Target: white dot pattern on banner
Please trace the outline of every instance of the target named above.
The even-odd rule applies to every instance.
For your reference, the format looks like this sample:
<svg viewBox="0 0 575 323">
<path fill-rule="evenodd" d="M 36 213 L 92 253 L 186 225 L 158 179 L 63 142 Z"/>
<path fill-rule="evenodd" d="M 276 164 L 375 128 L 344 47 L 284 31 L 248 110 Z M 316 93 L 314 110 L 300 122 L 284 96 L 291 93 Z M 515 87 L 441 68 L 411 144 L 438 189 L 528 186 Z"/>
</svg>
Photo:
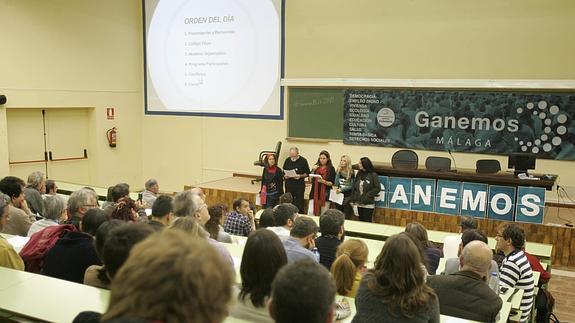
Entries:
<svg viewBox="0 0 575 323">
<path fill-rule="evenodd" d="M 527 103 L 526 107 L 529 109 L 533 109 L 534 108 L 534 104 L 532 102 L 528 102 L 530 103 Z"/>
<path fill-rule="evenodd" d="M 521 150 L 524 152 L 527 151 L 527 147 L 525 146 L 521 146 Z"/>
<path fill-rule="evenodd" d="M 539 152 L 539 148 L 537 147 L 533 147 L 532 149 L 532 153 L 538 154 L 537 153 Z"/>
<path fill-rule="evenodd" d="M 540 137 L 542 141 L 547 141 L 548 139 L 548 135 L 544 134 L 543 133 Z"/>
<path fill-rule="evenodd" d="M 523 141 L 519 141 L 519 145 L 523 145 L 525 143 Z"/>
<path fill-rule="evenodd" d="M 549 127 L 545 127 L 544 130 L 545 133 L 550 133 L 551 132 L 551 128 Z"/>
<path fill-rule="evenodd" d="M 564 114 L 560 114 L 559 116 L 558 114 L 557 121 L 562 124 L 566 122 L 567 120 L 567 116 Z"/>
<path fill-rule="evenodd" d="M 559 111 L 559 107 L 555 105 L 554 105 L 552 106 L 551 106 L 549 110 L 552 115 L 554 115 L 558 113 Z"/>
<path fill-rule="evenodd" d="M 543 149 L 546 153 L 547 152 L 551 151 L 552 147 L 552 145 L 548 143 L 547 143 L 543 145 Z"/>
<path fill-rule="evenodd" d="M 514 140 L 517 141 L 518 141 L 518 137 L 515 137 Z"/>
<path fill-rule="evenodd" d="M 530 141 L 525 144 L 529 147 L 533 146 L 532 145 L 532 141 L 531 143 Z"/>
<path fill-rule="evenodd" d="M 547 102 L 545 101 L 540 101 L 538 104 L 538 108 L 543 110 L 544 109 L 547 107 Z"/>
<path fill-rule="evenodd" d="M 560 145 L 562 141 L 560 137 L 554 137 L 552 140 L 553 145 L 558 146 Z"/>
<path fill-rule="evenodd" d="M 546 113 L 543 113 L 543 112 L 539 114 L 539 118 L 541 119 L 545 119 L 546 117 Z"/>
<path fill-rule="evenodd" d="M 534 110 L 533 113 L 533 115 L 537 115 L 538 113 L 538 111 Z"/>
<path fill-rule="evenodd" d="M 565 126 L 559 126 L 557 129 L 557 133 L 560 135 L 564 135 L 567 131 Z"/>
<path fill-rule="evenodd" d="M 540 139 L 536 139 L 534 142 L 535 145 L 540 145 L 541 144 L 541 140 Z"/>
<path fill-rule="evenodd" d="M 519 114 L 523 113 L 523 109 L 520 107 L 521 108 L 517 108 L 517 113 Z"/>
<path fill-rule="evenodd" d="M 545 119 L 544 123 L 546 124 L 544 125 L 551 125 L 552 121 L 551 119 Z"/>
</svg>

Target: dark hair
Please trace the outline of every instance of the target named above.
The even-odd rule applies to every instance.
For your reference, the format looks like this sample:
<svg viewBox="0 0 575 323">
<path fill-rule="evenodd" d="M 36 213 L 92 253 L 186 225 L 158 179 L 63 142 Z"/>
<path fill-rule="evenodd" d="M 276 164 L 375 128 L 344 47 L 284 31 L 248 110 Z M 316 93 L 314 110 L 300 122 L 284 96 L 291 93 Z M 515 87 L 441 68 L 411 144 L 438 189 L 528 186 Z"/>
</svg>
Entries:
<svg viewBox="0 0 575 323">
<path fill-rule="evenodd" d="M 209 234 L 212 239 L 217 240 L 218 235 L 220 228 L 220 220 L 224 215 L 227 208 L 224 204 L 218 204 L 208 208 L 208 212 L 211 218 L 205 223 L 204 227 Z"/>
<path fill-rule="evenodd" d="M 17 177 L 11 176 L 5 176 L 0 182 L 0 191 L 7 195 L 11 198 L 15 198 L 19 197 L 22 193 L 23 189 L 25 186 L 25 182 L 21 179 Z"/>
<path fill-rule="evenodd" d="M 170 196 L 165 195 L 161 195 L 157 197 L 152 206 L 152 215 L 153 217 L 162 218 L 166 216 L 172 212 L 173 210 L 173 198 Z"/>
<path fill-rule="evenodd" d="M 279 204 L 283 204 L 286 203 L 291 204 L 293 201 L 293 195 L 289 192 L 287 192 L 283 194 L 279 197 Z"/>
<path fill-rule="evenodd" d="M 326 167 L 327 166 L 333 166 L 332 163 L 332 161 L 329 152 L 325 150 L 322 150 L 319 155 L 324 155 L 327 159 Z M 321 166 L 321 165 L 319 157 L 315 165 Z"/>
<path fill-rule="evenodd" d="M 249 201 L 245 198 L 241 197 L 235 200 L 234 199 L 233 206 L 233 211 L 237 211 L 236 209 L 240 207 L 241 207 L 242 202 L 244 202 L 244 201 L 249 203 Z"/>
<path fill-rule="evenodd" d="M 98 229 L 101 225 L 107 221 L 106 215 L 104 211 L 98 208 L 90 208 L 85 214 L 81 221 L 82 232 L 87 233 L 94 237 Z"/>
<path fill-rule="evenodd" d="M 462 246 L 465 247 L 469 242 L 477 240 L 481 241 L 487 244 L 488 244 L 488 240 L 486 236 L 486 235 L 479 231 L 474 229 L 470 229 L 465 231 L 464 231 L 461 237 Z"/>
<path fill-rule="evenodd" d="M 282 243 L 279 238 L 274 232 L 265 229 L 261 229 L 250 233 L 244 248 L 240 269 L 242 283 L 239 298 L 243 301 L 248 294 L 251 301 L 255 307 L 265 307 L 264 300 L 270 295 L 272 282 L 280 268 L 287 264 L 287 256 Z"/>
<path fill-rule="evenodd" d="M 335 298 L 335 284 L 329 272 L 321 265 L 310 260 L 305 260 L 285 265 L 278 273 L 272 285 L 272 292 L 270 309 L 270 313 L 276 323 L 290 323 L 294 322 L 305 323 L 327 322 L 333 306 Z"/>
<path fill-rule="evenodd" d="M 277 166 L 278 164 L 278 159 L 275 153 L 269 153 L 267 154 L 266 154 L 263 160 L 263 163 L 265 167 L 269 167 L 269 161 L 268 161 L 270 156 L 273 156 L 275 160 L 275 162 L 274 166 Z"/>
<path fill-rule="evenodd" d="M 122 225 L 126 225 L 126 222 L 118 220 L 110 220 L 101 224 L 97 231 L 96 231 L 94 244 L 95 246 L 96 253 L 99 259 L 103 262 L 103 251 L 105 243 L 109 235 L 110 231 Z M 106 273 L 105 267 L 98 270 L 97 277 L 100 281 L 108 283 L 110 282 L 110 280 Z"/>
<path fill-rule="evenodd" d="M 297 217 L 292 228 L 290 232 L 290 236 L 297 238 L 304 238 L 310 235 L 310 234 L 314 234 L 318 232 L 318 227 L 316 223 L 313 219 L 306 217 Z"/>
<path fill-rule="evenodd" d="M 143 240 L 155 231 L 150 226 L 143 223 L 131 223 L 129 224 L 120 226 L 111 230 L 104 244 L 102 259 L 108 275 L 112 279 L 128 257 L 129 254 L 134 245 Z"/>
<path fill-rule="evenodd" d="M 418 249 L 407 233 L 401 233 L 388 238 L 375 262 L 374 268 L 365 274 L 364 278 L 367 282 L 367 286 L 370 291 L 377 296 L 382 298 L 387 305 L 389 312 L 392 314 L 398 310 L 400 315 L 410 318 L 419 312 L 427 308 L 429 303 L 435 296 L 433 290 L 425 284 L 424 273 L 421 267 L 421 263 Z"/>
<path fill-rule="evenodd" d="M 50 191 L 55 189 L 56 185 L 55 181 L 50 179 L 48 179 L 45 184 L 46 192 L 46 193 L 50 192 Z"/>
<path fill-rule="evenodd" d="M 478 221 L 474 217 L 468 216 L 461 216 L 460 227 L 461 225 L 462 231 L 463 231 L 471 229 L 477 229 L 478 225 Z"/>
<path fill-rule="evenodd" d="M 345 219 L 345 215 L 340 211 L 336 209 L 327 209 L 320 217 L 320 230 L 322 235 L 327 236 L 331 235 L 332 236 L 337 236 L 340 232 L 340 230 L 344 224 Z"/>
<path fill-rule="evenodd" d="M 112 196 L 112 192 L 115 186 L 109 186 L 107 190 L 107 192 L 106 201 L 110 202 L 114 202 L 114 200 Z"/>
<path fill-rule="evenodd" d="M 267 208 L 261 213 L 258 224 L 259 228 L 264 228 L 271 227 L 275 226 L 274 214 L 274 210 L 270 208 Z"/>
<path fill-rule="evenodd" d="M 501 226 L 502 230 L 502 237 L 506 240 L 511 239 L 511 243 L 516 249 L 520 249 L 524 246 L 525 242 L 525 234 L 523 229 L 519 226 L 515 224 L 510 223 L 506 223 Z"/>
<path fill-rule="evenodd" d="M 292 204 L 284 203 L 285 204 L 280 204 L 275 208 L 273 212 L 274 220 L 276 226 L 282 226 L 286 225 L 289 219 L 294 220 L 299 210 L 296 206 Z"/>
<path fill-rule="evenodd" d="M 360 160 L 360 162 L 365 172 L 375 172 L 374 166 L 373 165 L 371 161 L 368 157 L 362 157 Z"/>
<path fill-rule="evenodd" d="M 123 197 L 128 196 L 129 196 L 129 185 L 125 183 L 121 183 L 114 186 L 111 193 L 112 201 L 115 202 L 119 202 L 117 201 Z"/>
<path fill-rule="evenodd" d="M 135 217 L 133 213 L 137 211 L 135 201 L 130 198 L 129 196 L 125 196 L 119 200 L 114 207 L 114 208 L 110 214 L 110 219 L 116 219 L 124 221 L 135 221 Z"/>
</svg>

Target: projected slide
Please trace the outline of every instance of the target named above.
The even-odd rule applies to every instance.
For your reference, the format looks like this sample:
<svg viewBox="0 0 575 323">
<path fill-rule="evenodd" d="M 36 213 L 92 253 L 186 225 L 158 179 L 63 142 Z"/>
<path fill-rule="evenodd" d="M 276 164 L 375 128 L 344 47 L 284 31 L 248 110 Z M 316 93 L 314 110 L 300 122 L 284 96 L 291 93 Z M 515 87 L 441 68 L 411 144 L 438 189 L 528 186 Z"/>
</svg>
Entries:
<svg viewBox="0 0 575 323">
<path fill-rule="evenodd" d="M 281 50 L 281 0 L 145 0 L 146 98 L 146 114 L 191 114 L 279 118 L 281 114 L 280 104 Z"/>
</svg>

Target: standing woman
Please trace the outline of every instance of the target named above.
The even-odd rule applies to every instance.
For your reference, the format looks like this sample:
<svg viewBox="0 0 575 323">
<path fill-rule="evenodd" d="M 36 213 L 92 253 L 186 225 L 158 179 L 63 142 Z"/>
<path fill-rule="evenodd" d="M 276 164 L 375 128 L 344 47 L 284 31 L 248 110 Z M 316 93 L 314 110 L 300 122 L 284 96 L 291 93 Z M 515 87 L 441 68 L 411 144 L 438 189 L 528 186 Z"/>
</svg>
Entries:
<svg viewBox="0 0 575 323">
<path fill-rule="evenodd" d="M 329 198 L 331 188 L 334 184 L 335 180 L 335 168 L 333 167 L 329 152 L 324 150 L 320 152 L 318 160 L 312 169 L 312 173 L 319 176 L 310 176 L 310 178 L 312 185 L 310 193 L 309 200 L 311 204 L 307 214 L 319 215 L 329 208 L 330 205 Z"/>
<path fill-rule="evenodd" d="M 351 163 L 351 159 L 348 155 L 344 155 L 340 158 L 340 162 L 336 171 L 336 175 L 334 184 L 337 193 L 344 193 L 343 205 L 335 204 L 337 209 L 341 211 L 345 214 L 346 219 L 351 219 L 352 210 L 349 204 L 349 200 L 352 192 L 355 175 Z"/>
<path fill-rule="evenodd" d="M 353 208 L 357 207 L 357 211 L 360 221 L 368 222 L 372 222 L 375 205 L 375 197 L 378 196 L 381 190 L 381 186 L 378 175 L 375 171 L 372 163 L 368 157 L 362 157 L 358 165 L 359 171 L 354 182 L 350 202 Z"/>
<path fill-rule="evenodd" d="M 260 200 L 263 208 L 274 208 L 279 202 L 279 197 L 284 193 L 283 186 L 283 172 L 281 168 L 277 167 L 277 158 L 275 154 L 267 154 L 264 160 L 265 167 L 263 169 L 260 194 Z"/>
</svg>

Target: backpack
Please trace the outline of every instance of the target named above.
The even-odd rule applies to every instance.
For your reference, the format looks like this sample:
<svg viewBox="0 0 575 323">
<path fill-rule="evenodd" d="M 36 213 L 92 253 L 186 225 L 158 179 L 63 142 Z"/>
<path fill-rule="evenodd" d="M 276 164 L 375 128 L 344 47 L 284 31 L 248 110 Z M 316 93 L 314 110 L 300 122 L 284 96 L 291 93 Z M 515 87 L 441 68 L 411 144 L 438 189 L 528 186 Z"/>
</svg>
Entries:
<svg viewBox="0 0 575 323">
<path fill-rule="evenodd" d="M 554 298 L 548 290 L 540 288 L 536 296 L 535 301 L 535 307 L 537 311 L 536 314 L 536 322 L 538 323 L 559 322 L 556 316 L 552 313 L 555 301 Z"/>
<path fill-rule="evenodd" d="M 77 231 L 77 228 L 71 224 L 62 224 L 64 225 L 49 226 L 33 234 L 20 252 L 20 255 L 24 262 L 26 271 L 33 273 L 41 273 L 44 265 L 44 259 L 46 255 L 61 237 L 68 232 Z"/>
</svg>

